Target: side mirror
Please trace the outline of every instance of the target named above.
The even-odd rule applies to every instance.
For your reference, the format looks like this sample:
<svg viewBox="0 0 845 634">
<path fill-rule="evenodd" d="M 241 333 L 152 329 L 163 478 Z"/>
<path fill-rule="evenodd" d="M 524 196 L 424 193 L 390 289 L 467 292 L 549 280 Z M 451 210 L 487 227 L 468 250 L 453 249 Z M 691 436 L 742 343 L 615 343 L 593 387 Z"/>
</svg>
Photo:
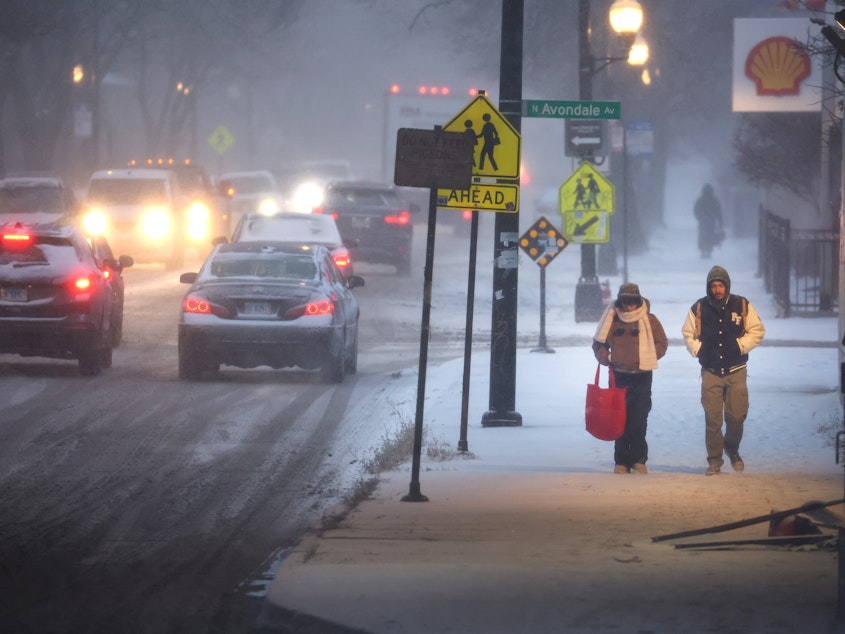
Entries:
<svg viewBox="0 0 845 634">
<path fill-rule="evenodd" d="M 218 236 L 214 238 L 213 238 L 211 242 L 212 245 L 215 246 L 222 244 L 226 244 L 228 242 L 228 238 L 225 236 Z"/>
<path fill-rule="evenodd" d="M 347 278 L 347 284 L 348 288 L 352 289 L 365 286 L 365 280 L 361 277 L 357 275 L 352 275 Z"/>
<path fill-rule="evenodd" d="M 194 272 L 181 273 L 179 280 L 182 284 L 193 284 L 196 280 L 198 276 L 198 273 Z"/>
<path fill-rule="evenodd" d="M 131 256 L 125 255 L 119 255 L 118 262 L 121 268 L 131 268 L 134 264 L 134 260 Z"/>
</svg>

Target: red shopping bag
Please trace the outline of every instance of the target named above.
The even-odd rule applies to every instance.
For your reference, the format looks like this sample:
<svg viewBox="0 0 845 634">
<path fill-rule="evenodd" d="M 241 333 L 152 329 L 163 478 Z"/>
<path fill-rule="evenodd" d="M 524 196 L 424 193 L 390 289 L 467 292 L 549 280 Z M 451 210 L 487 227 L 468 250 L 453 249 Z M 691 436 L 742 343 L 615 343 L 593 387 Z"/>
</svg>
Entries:
<svg viewBox="0 0 845 634">
<path fill-rule="evenodd" d="M 587 393 L 585 415 L 587 431 L 597 439 L 610 441 L 618 439 L 624 432 L 626 421 L 626 404 L 625 400 L 626 388 L 616 388 L 613 372 L 608 368 L 609 380 L 609 388 L 604 388 L 599 385 L 599 376 L 601 365 L 597 367 L 594 384 L 587 384 Z"/>
</svg>

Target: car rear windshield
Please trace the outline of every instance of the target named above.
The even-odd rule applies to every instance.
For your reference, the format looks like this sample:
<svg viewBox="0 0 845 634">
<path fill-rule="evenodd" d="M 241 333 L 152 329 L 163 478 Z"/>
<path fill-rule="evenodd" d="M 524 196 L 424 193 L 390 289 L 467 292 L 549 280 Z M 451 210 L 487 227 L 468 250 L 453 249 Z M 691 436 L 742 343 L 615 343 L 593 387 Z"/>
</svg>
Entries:
<svg viewBox="0 0 845 634">
<path fill-rule="evenodd" d="M 267 177 L 259 176 L 245 176 L 241 177 L 236 177 L 229 179 L 234 187 L 235 195 L 264 193 L 273 191 L 273 184 Z"/>
<path fill-rule="evenodd" d="M 293 254 L 281 256 L 263 257 L 257 254 L 234 255 L 230 254 L 220 254 L 213 260 L 209 269 L 209 276 L 218 278 L 239 277 L 284 278 L 302 280 L 311 280 L 315 278 L 316 268 L 313 259 L 309 256 L 305 257 Z"/>
<path fill-rule="evenodd" d="M 160 179 L 121 178 L 113 179 L 98 179 L 92 180 L 89 187 L 88 198 L 90 202 L 108 205 L 129 205 L 162 204 L 167 202 L 165 181 Z"/>
<path fill-rule="evenodd" d="M 253 217 L 246 221 L 237 239 L 242 240 L 250 240 L 259 239 L 309 243 L 317 242 L 338 244 L 342 242 L 339 232 L 330 217 L 307 214 L 302 214 L 282 217 Z"/>
<path fill-rule="evenodd" d="M 14 268 L 27 266 L 52 264 L 59 268 L 69 267 L 77 264 L 81 259 L 81 255 L 72 241 L 66 238 L 48 236 L 43 238 L 39 236 L 34 239 L 32 244 L 25 247 L 18 245 L 7 244 L 0 239 L 0 266 L 10 266 Z"/>
<path fill-rule="evenodd" d="M 57 213 L 64 213 L 64 207 L 61 192 L 58 188 L 52 187 L 18 186 L 0 187 L 0 213 L 19 213 L 23 212 L 30 213 L 40 212 Z"/>
<path fill-rule="evenodd" d="M 398 208 L 399 204 L 399 198 L 392 192 L 383 190 L 365 189 L 351 189 L 335 188 L 330 191 L 328 197 L 328 204 L 335 205 L 378 206 L 385 207 Z"/>
</svg>

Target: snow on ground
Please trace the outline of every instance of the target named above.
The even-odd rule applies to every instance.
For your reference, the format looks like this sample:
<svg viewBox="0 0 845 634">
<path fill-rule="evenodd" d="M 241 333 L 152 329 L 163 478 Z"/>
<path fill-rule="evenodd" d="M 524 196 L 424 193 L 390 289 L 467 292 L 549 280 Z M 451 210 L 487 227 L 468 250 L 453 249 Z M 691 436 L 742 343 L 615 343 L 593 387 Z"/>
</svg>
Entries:
<svg viewBox="0 0 845 634">
<path fill-rule="evenodd" d="M 741 451 L 749 471 L 837 472 L 832 440 L 843 418 L 838 396 L 837 323 L 835 317 L 779 319 L 761 278 L 757 277 L 757 239 L 729 237 L 708 261 L 700 258 L 696 249 L 694 221 L 685 220 L 676 226 L 659 228 L 651 232 L 648 252 L 629 257 L 629 280 L 638 284 L 670 338 L 669 351 L 654 374 L 653 407 L 649 420 L 650 470 L 698 473 L 706 467 L 698 363 L 686 351 L 679 331 L 691 304 L 705 293 L 706 273 L 716 263 L 726 268 L 732 277 L 732 290 L 751 299 L 767 330 L 765 343 L 750 353 L 748 384 L 751 404 Z M 488 241 L 492 219 L 484 218 L 479 244 L 474 321 L 474 336 L 466 438 L 473 460 L 460 462 L 467 469 L 515 468 L 606 473 L 613 468 L 612 445 L 592 438 L 582 428 L 586 384 L 593 381 L 596 365 L 589 344 L 597 324 L 574 322 L 574 294 L 580 266 L 579 246 L 571 246 L 551 263 L 546 272 L 546 335 L 555 353 L 532 352 L 539 340 L 540 310 L 539 267 L 520 253 L 518 332 L 520 341 L 516 362 L 516 410 L 524 417 L 521 428 L 482 428 L 481 415 L 489 409 L 489 342 L 492 269 Z M 423 422 L 427 440 L 456 449 L 461 436 L 463 345 L 455 344 L 455 360 L 427 368 Z M 394 422 L 415 420 L 418 377 L 416 366 L 389 381 L 383 392 L 354 411 L 348 423 L 375 448 Z M 442 331 L 462 334 L 466 317 L 466 251 L 435 250 L 431 319 L 433 346 Z M 420 312 L 412 326 L 418 334 L 423 291 L 420 287 L 420 305 L 403 310 Z M 614 297 L 623 278 L 608 276 Z M 809 341 L 813 347 L 774 344 Z"/>
</svg>

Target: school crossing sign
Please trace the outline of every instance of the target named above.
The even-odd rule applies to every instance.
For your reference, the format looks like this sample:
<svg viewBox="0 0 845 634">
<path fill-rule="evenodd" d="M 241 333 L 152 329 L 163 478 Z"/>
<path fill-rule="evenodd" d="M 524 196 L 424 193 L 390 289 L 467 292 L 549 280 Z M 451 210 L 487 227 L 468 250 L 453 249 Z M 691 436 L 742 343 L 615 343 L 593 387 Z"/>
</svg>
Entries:
<svg viewBox="0 0 845 634">
<path fill-rule="evenodd" d="M 604 243 L 609 241 L 610 225 L 609 218 L 615 211 L 615 188 L 590 162 L 584 161 L 559 189 L 559 209 L 564 221 L 563 233 L 571 242 L 579 244 L 590 243 Z"/>
<path fill-rule="evenodd" d="M 473 161 L 472 174 L 475 179 L 469 190 L 437 189 L 437 207 L 503 212 L 518 212 L 521 136 L 485 95 L 480 94 L 446 124 L 443 129 L 449 132 L 459 132 L 467 135 L 473 142 Z M 497 180 L 516 181 L 512 183 L 502 183 Z"/>
</svg>

